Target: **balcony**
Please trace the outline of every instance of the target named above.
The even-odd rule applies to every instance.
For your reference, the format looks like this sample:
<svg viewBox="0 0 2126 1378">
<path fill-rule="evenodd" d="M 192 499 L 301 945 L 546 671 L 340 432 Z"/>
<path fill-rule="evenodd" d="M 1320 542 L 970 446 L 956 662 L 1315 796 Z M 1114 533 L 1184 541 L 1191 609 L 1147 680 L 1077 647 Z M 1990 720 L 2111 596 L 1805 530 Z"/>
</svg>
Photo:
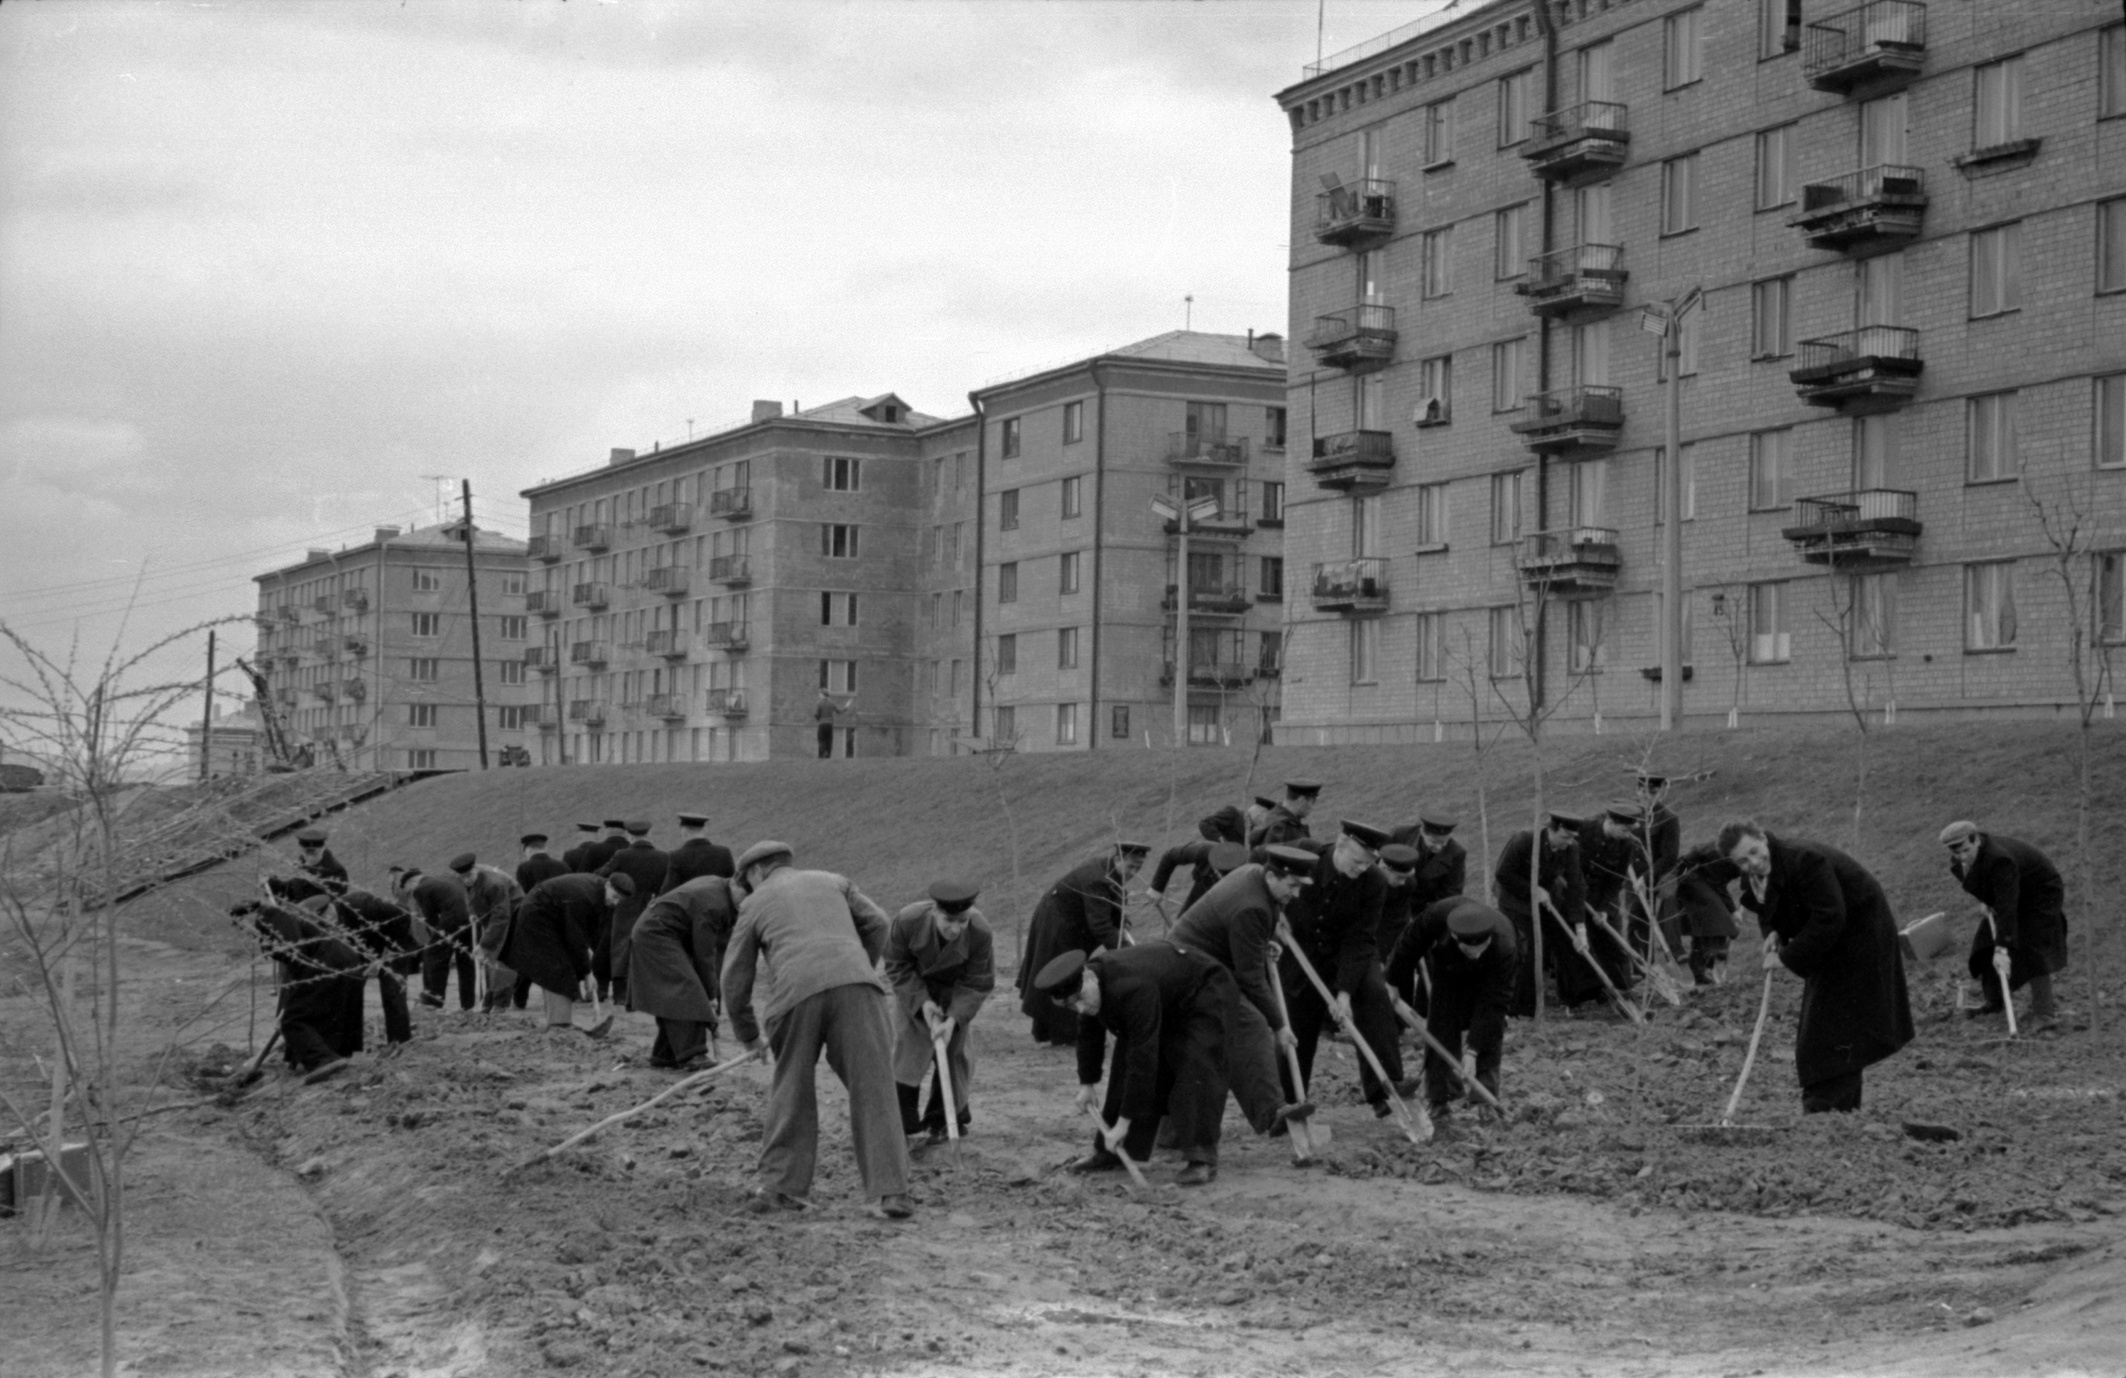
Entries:
<svg viewBox="0 0 2126 1378">
<path fill-rule="evenodd" d="M 654 530 L 666 535 L 680 535 L 690 530 L 694 519 L 693 504 L 669 503 L 652 507 L 647 524 Z"/>
<path fill-rule="evenodd" d="M 647 654 L 671 660 L 684 660 L 688 653 L 687 640 L 683 633 L 670 629 L 659 629 L 646 634 L 644 648 Z"/>
<path fill-rule="evenodd" d="M 311 690 L 319 700 L 329 703 L 334 701 L 337 697 L 337 683 L 328 680 L 319 682 L 311 686 Z"/>
<path fill-rule="evenodd" d="M 277 609 L 278 615 L 282 623 L 295 624 L 300 622 L 300 611 L 294 604 L 284 604 Z"/>
<path fill-rule="evenodd" d="M 1923 527 L 1917 516 L 1917 494 L 1901 490 L 1873 489 L 1796 499 L 1793 509 L 1793 524 L 1782 529 L 1782 536 L 1794 545 L 1804 561 L 1844 571 L 1867 571 L 1906 566 L 1913 560 Z"/>
<path fill-rule="evenodd" d="M 367 638 L 359 635 L 349 635 L 343 638 L 342 644 L 345 654 L 351 658 L 359 659 L 367 656 L 370 648 Z"/>
<path fill-rule="evenodd" d="M 1391 361 L 1397 341 L 1394 308 L 1383 305 L 1363 304 L 1342 312 L 1316 317 L 1314 330 L 1305 343 L 1321 365 L 1356 373 L 1377 371 Z"/>
<path fill-rule="evenodd" d="M 356 613 L 366 613 L 369 607 L 369 597 L 365 590 L 356 589 L 343 592 L 340 600 L 341 606 L 344 610 Z"/>
<path fill-rule="evenodd" d="M 1247 656 L 1247 642 L 1250 634 L 1238 628 L 1220 629 L 1209 635 L 1191 634 L 1188 681 L 1191 687 L 1229 689 L 1244 686 L 1263 674 L 1275 675 L 1274 666 L 1266 667 Z M 1172 687 L 1175 676 L 1174 631 L 1169 627 L 1166 637 L 1161 686 Z"/>
<path fill-rule="evenodd" d="M 562 540 L 557 536 L 550 534 L 534 534 L 527 540 L 527 555 L 531 559 L 550 564 L 560 560 L 564 553 Z"/>
<path fill-rule="evenodd" d="M 1628 272 L 1621 267 L 1622 246 L 1590 243 L 1574 246 L 1530 259 L 1529 278 L 1515 287 L 1516 292 L 1528 299 L 1530 308 L 1538 317 L 1567 318 L 1608 311 L 1621 305 Z"/>
<path fill-rule="evenodd" d="M 524 720 L 527 725 L 534 725 L 542 731 L 557 731 L 560 723 L 561 711 L 557 705 L 539 704 L 525 707 L 523 711 Z"/>
<path fill-rule="evenodd" d="M 740 620 L 709 623 L 703 634 L 704 645 L 733 653 L 744 652 L 749 646 L 749 626 Z"/>
<path fill-rule="evenodd" d="M 1864 327 L 1832 336 L 1800 341 L 1797 347 L 1797 367 L 1788 374 L 1803 402 L 1858 414 L 1886 411 L 1904 405 L 1916 392 L 1923 367 L 1917 329 L 1880 325 Z"/>
<path fill-rule="evenodd" d="M 319 596 L 312 601 L 312 609 L 319 614 L 329 616 L 335 613 L 338 608 L 338 600 L 329 594 Z"/>
<path fill-rule="evenodd" d="M 297 692 L 293 686 L 280 686 L 273 691 L 273 701 L 283 707 L 294 707 L 297 702 Z"/>
<path fill-rule="evenodd" d="M 583 723 L 591 726 L 601 725 L 605 722 L 607 713 L 606 705 L 602 701 L 592 700 L 571 700 L 568 706 L 568 717 L 570 721 Z"/>
<path fill-rule="evenodd" d="M 729 719 L 744 718 L 748 713 L 745 691 L 737 689 L 713 689 L 706 690 L 706 708 L 709 713 Z"/>
<path fill-rule="evenodd" d="M 1603 386 L 1581 386 L 1528 396 L 1529 418 L 1511 424 L 1512 432 L 1522 435 L 1528 447 L 1539 454 L 1560 454 L 1579 451 L 1606 451 L 1614 449 L 1624 419 L 1621 388 Z"/>
<path fill-rule="evenodd" d="M 1189 608 L 1192 614 L 1238 615 L 1247 612 L 1253 603 L 1242 584 L 1191 584 L 1189 589 Z M 1176 587 L 1170 584 L 1166 586 L 1161 606 L 1163 610 L 1170 612 L 1177 611 Z"/>
<path fill-rule="evenodd" d="M 313 652 L 319 660 L 330 662 L 338 659 L 341 647 L 341 637 L 321 633 L 314 641 L 312 645 Z"/>
<path fill-rule="evenodd" d="M 1626 104 L 1611 101 L 1589 100 L 1560 111 L 1536 117 L 1531 123 L 1530 138 L 1520 153 L 1537 177 L 1553 185 L 1572 187 L 1607 177 L 1628 158 L 1630 139 Z"/>
<path fill-rule="evenodd" d="M 1396 184 L 1391 180 L 1366 177 L 1352 186 L 1338 186 L 1317 194 L 1314 236 L 1318 243 L 1344 247 L 1352 247 L 1388 236 L 1394 229 L 1396 217 Z"/>
<path fill-rule="evenodd" d="M 527 613 L 533 613 L 548 617 L 557 617 L 562 610 L 559 590 L 531 590 L 525 594 L 525 606 Z"/>
<path fill-rule="evenodd" d="M 644 587 L 650 591 L 669 597 L 683 597 L 689 592 L 691 569 L 685 566 L 672 565 L 653 568 L 645 572 Z"/>
<path fill-rule="evenodd" d="M 1245 438 L 1229 439 L 1222 436 L 1207 436 L 1186 432 L 1169 433 L 1169 444 L 1166 458 L 1169 463 L 1195 465 L 1212 465 L 1229 467 L 1244 466 L 1249 459 L 1249 443 Z"/>
<path fill-rule="evenodd" d="M 577 549 L 594 552 L 605 552 L 612 544 L 612 532 L 609 524 L 578 525 L 573 532 L 572 546 Z"/>
<path fill-rule="evenodd" d="M 274 652 L 274 657 L 286 667 L 292 668 L 300 663 L 300 654 L 298 649 L 292 646 L 285 646 Z"/>
<path fill-rule="evenodd" d="M 712 581 L 729 586 L 747 585 L 752 582 L 747 555 L 733 555 L 712 556 L 708 575 Z"/>
<path fill-rule="evenodd" d="M 1318 611 L 1330 611 L 1351 614 L 1369 614 L 1386 612 L 1389 602 L 1386 557 L 1360 557 L 1314 564 L 1311 594 L 1312 605 Z"/>
<path fill-rule="evenodd" d="M 1613 590 L 1622 564 L 1616 529 L 1590 526 L 1576 526 L 1522 536 L 1516 551 L 1516 566 L 1524 582 L 1536 588 L 1538 593 L 1567 599 L 1597 597 Z"/>
<path fill-rule="evenodd" d="M 366 698 L 367 688 L 366 681 L 358 677 L 351 677 L 341 680 L 340 691 L 343 697 L 352 702 L 360 702 Z"/>
<path fill-rule="evenodd" d="M 575 606 L 595 610 L 602 610 L 609 606 L 610 598 L 609 586 L 601 581 L 575 584 L 572 591 L 572 602 Z"/>
<path fill-rule="evenodd" d="M 570 664 L 596 669 L 604 668 L 609 659 L 609 645 L 601 641 L 580 641 L 570 645 Z"/>
<path fill-rule="evenodd" d="M 543 646 L 526 647 L 523 656 L 523 662 L 528 669 L 543 674 L 554 674 L 558 667 L 558 656 L 554 648 Z"/>
<path fill-rule="evenodd" d="M 690 715 L 685 695 L 666 693 L 649 695 L 645 705 L 648 716 L 668 720 L 682 720 Z"/>
<path fill-rule="evenodd" d="M 752 515 L 750 487 L 737 487 L 713 491 L 710 496 L 710 511 L 712 515 L 729 520 L 744 520 Z"/>
<path fill-rule="evenodd" d="M 1816 90 L 1848 95 L 1859 93 L 1871 98 L 1905 88 L 1917 77 L 1924 60 L 1926 43 L 1925 6 L 1917 0 L 1872 0 L 1868 3 L 1805 26 L 1803 38 L 1803 68 L 1805 81 Z"/>
<path fill-rule="evenodd" d="M 1188 480 L 1172 475 L 1166 490 L 1168 501 L 1181 505 L 1191 484 L 1197 487 L 1191 497 L 1196 500 L 1215 495 L 1221 507 L 1215 516 L 1190 521 L 1190 537 L 1241 539 L 1250 534 L 1254 526 L 1249 505 L 1249 483 L 1245 480 Z M 1170 536 L 1177 535 L 1180 529 L 1178 518 L 1163 522 L 1163 531 Z"/>
<path fill-rule="evenodd" d="M 1813 249 L 1886 251 L 1920 234 L 1928 201 L 1923 188 L 1923 172 L 1919 167 L 1885 164 L 1850 172 L 1826 181 L 1805 184 L 1801 191 L 1801 211 L 1787 219 L 1788 226 L 1802 230 Z"/>
<path fill-rule="evenodd" d="M 1383 488 L 1389 483 L 1395 460 L 1392 432 L 1373 430 L 1356 430 L 1315 438 L 1306 468 L 1320 488 L 1341 491 L 1368 491 Z"/>
<path fill-rule="evenodd" d="M 1189 683 L 1192 688 L 1200 687 L 1222 689 L 1240 688 L 1252 682 L 1256 675 L 1256 667 L 1248 662 L 1222 659 L 1206 662 L 1192 658 L 1189 670 Z M 1175 664 L 1170 660 L 1164 663 L 1159 681 L 1162 687 L 1172 687 L 1175 676 Z"/>
</svg>

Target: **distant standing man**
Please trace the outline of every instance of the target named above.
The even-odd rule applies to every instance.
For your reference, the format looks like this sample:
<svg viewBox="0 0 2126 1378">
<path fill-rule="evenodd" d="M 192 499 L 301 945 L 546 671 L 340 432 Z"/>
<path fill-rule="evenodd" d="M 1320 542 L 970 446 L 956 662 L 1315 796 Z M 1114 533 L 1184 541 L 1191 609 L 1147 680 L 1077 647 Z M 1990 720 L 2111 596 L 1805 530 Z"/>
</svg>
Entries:
<svg viewBox="0 0 2126 1378">
<path fill-rule="evenodd" d="M 350 873 L 326 846 L 327 834 L 320 829 L 310 828 L 297 833 L 299 852 L 297 867 L 299 872 L 312 878 L 325 888 L 328 893 L 338 895 L 348 887 Z"/>
<path fill-rule="evenodd" d="M 677 814 L 682 842 L 668 854 L 668 867 L 658 893 L 668 892 L 694 879 L 711 876 L 729 879 L 735 875 L 734 856 L 728 848 L 712 842 L 705 834 L 709 816 L 698 811 Z"/>
<path fill-rule="evenodd" d="M 626 1003 L 631 939 L 634 927 L 650 900 L 658 894 L 669 867 L 669 856 L 650 841 L 651 823 L 635 819 L 624 826 L 631 840 L 627 846 L 615 850 L 598 874 L 603 875 L 626 874 L 633 882 L 633 890 L 613 911 L 607 949 L 607 967 L 603 974 L 594 969 L 594 977 L 608 977 L 614 1003 Z"/>
<path fill-rule="evenodd" d="M 555 876 L 569 873 L 571 869 L 564 861 L 554 858 L 548 851 L 548 835 L 534 832 L 520 837 L 521 858 L 515 870 L 515 878 L 520 889 L 527 894 L 539 884 Z"/>
<path fill-rule="evenodd" d="M 919 1108 L 922 1082 L 936 1060 L 936 1039 L 945 1039 L 946 1065 L 959 1130 L 963 1133 L 972 1120 L 968 1101 L 972 1067 L 968 1027 L 995 987 L 994 936 L 986 917 L 974 905 L 979 889 L 964 881 L 942 880 L 930 885 L 928 901 L 906 905 L 890 923 L 883 970 L 893 990 L 895 1020 L 894 1071 L 903 1131 L 910 1136 L 926 1132 L 930 1145 L 948 1139 L 943 1091 L 934 1077 L 927 1108 Z"/>
<path fill-rule="evenodd" d="M 774 1061 L 759 1167 L 761 1180 L 751 1207 L 760 1214 L 805 1207 L 815 1172 L 819 1128 L 814 1076 L 822 1050 L 848 1092 L 852 1143 L 865 1192 L 880 1217 L 903 1220 L 914 1212 L 907 1192 L 909 1165 L 905 1136 L 900 1132 L 884 981 L 872 968 L 885 950 L 889 917 L 845 877 L 823 871 L 794 869 L 789 844 L 766 840 L 749 847 L 737 863 L 746 888 L 721 975 L 726 1008 L 735 1036 L 752 1052 L 762 1049 L 761 1030 L 754 1008 L 755 975 L 765 962 L 767 998 L 761 1012 Z"/>
<path fill-rule="evenodd" d="M 1033 911 L 1016 981 L 1022 1012 L 1031 1019 L 1036 1043 L 1075 1044 L 1077 1029 L 1074 1016 L 1062 1005 L 1046 998 L 1033 988 L 1033 977 L 1057 955 L 1066 950 L 1088 951 L 1118 946 L 1123 942 L 1124 906 L 1129 880 L 1137 873 L 1149 851 L 1148 844 L 1126 841 L 1075 866 L 1050 888 Z"/>
<path fill-rule="evenodd" d="M 400 874 L 398 900 L 418 912 L 430 934 L 422 959 L 423 988 L 421 1003 L 427 1008 L 443 1009 L 452 968 L 458 973 L 460 1010 L 471 1011 L 475 995 L 475 962 L 472 949 L 470 904 L 463 885 L 452 875 L 430 875 L 415 867 Z"/>
<path fill-rule="evenodd" d="M 579 822 L 575 825 L 579 833 L 576 843 L 565 851 L 561 859 L 569 872 L 588 874 L 596 869 L 587 859 L 598 842 L 599 825 L 594 822 Z"/>
<path fill-rule="evenodd" d="M 1308 842 L 1312 837 L 1306 820 L 1316 803 L 1323 787 L 1321 782 L 1308 779 L 1294 779 L 1285 782 L 1283 800 L 1270 810 L 1260 827 L 1250 834 L 1248 841 L 1251 848 L 1258 849 L 1273 845 Z"/>
<path fill-rule="evenodd" d="M 1743 881 L 1741 903 L 1755 914 L 1766 937 L 1764 965 L 1768 971 L 1783 966 L 1805 980 L 1794 1059 L 1805 1113 L 1858 1110 L 1862 1103 L 1862 1070 L 1900 1050 L 1914 1035 L 1898 934 L 1891 908 L 1877 880 L 1860 864 L 1829 844 L 1787 839 L 1768 833 L 1752 820 L 1736 820 L 1720 829 L 1718 848 L 1739 868 Z"/>
<path fill-rule="evenodd" d="M 857 697 L 853 694 L 839 700 L 822 687 L 814 711 L 816 729 L 818 758 L 829 759 L 835 755 L 835 737 L 839 715 L 854 712 Z M 853 756 L 853 749 L 844 753 Z"/>
<path fill-rule="evenodd" d="M 2032 990 L 2031 1018 L 2048 1027 L 2057 1017 L 2051 978 L 2069 962 L 2063 881 L 2055 865 L 2034 845 L 2009 837 L 1981 832 L 1972 821 L 1957 821 L 1944 828 L 1939 838 L 1949 851 L 1952 871 L 1965 890 L 1985 906 L 1990 918 L 1975 933 L 1967 968 L 1985 991 L 1985 1003 L 1973 1016 L 2002 1013 L 2010 992 L 2028 983 Z M 2001 988 L 2003 957 L 2007 968 L 2007 991 Z"/>
<path fill-rule="evenodd" d="M 1391 835 L 1391 842 L 1414 847 L 1419 855 L 1410 879 L 1409 907 L 1412 914 L 1420 914 L 1440 900 L 1462 896 L 1466 888 L 1467 853 L 1463 845 L 1452 836 L 1459 823 L 1454 816 L 1442 810 L 1427 810 L 1420 813 L 1418 823 L 1395 829 Z"/>
</svg>

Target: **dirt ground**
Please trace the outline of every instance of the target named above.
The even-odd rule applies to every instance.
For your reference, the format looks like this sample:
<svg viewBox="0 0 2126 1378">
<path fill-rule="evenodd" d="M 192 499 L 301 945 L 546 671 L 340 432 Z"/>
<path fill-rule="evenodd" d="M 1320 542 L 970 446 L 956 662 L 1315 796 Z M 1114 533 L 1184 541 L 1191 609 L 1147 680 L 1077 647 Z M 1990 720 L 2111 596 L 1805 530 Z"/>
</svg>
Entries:
<svg viewBox="0 0 2126 1378">
<path fill-rule="evenodd" d="M 886 1224 L 862 1210 L 838 1087 L 821 1067 L 826 1140 L 813 1211 L 764 1221 L 739 1211 L 757 1148 L 765 1071 L 751 1066 L 506 1181 L 504 1168 L 671 1083 L 646 1065 L 650 1021 L 628 1014 L 607 1043 L 536 1029 L 533 1014 L 424 1016 L 413 1044 L 314 1088 L 275 1075 L 240 1105 L 155 1116 L 134 1157 L 121 1371 L 162 1375 L 352 1374 L 375 1378 L 465 1378 L 552 1370 L 596 1375 L 809 1374 L 2116 1374 L 2126 1370 L 2126 1149 L 2118 1138 L 2126 1040 L 2089 1032 L 2071 1005 L 2062 1033 L 2013 1043 L 1953 1012 L 1939 965 L 1913 973 L 1920 1041 L 1870 1075 L 1866 1110 L 1801 1120 L 1786 1049 L 1799 983 L 1785 982 L 1741 1119 L 1766 1128 L 1762 1144 L 1702 1145 L 1686 1129 L 1715 1117 L 1739 1065 L 1758 994 L 1754 983 L 1719 988 L 1636 1029 L 1610 1016 L 1515 1024 L 1505 1059 L 1510 1125 L 1457 1120 L 1429 1145 L 1414 1147 L 1360 1103 L 1347 1053 L 1321 1058 L 1325 1163 L 1305 1170 L 1231 1116 L 1219 1181 L 1184 1192 L 1163 1159 L 1141 1200 L 1117 1177 L 1076 1178 L 1055 1170 L 1083 1146 L 1068 1053 L 1034 1048 L 1005 996 L 976 1025 L 975 1127 L 959 1161 L 936 1149 L 918 1165 L 914 1220 Z M 94 1270 L 79 1232 L 32 1252 L 19 1221 L 0 1223 L 0 1372 L 27 1377 L 92 1371 Z M 216 1013 L 187 1030 L 241 1052 L 248 1028 L 247 965 L 224 954 L 131 942 L 126 953 L 140 1056 L 218 993 Z M 0 996 L 0 1050 L 17 1072 L 37 1030 L 20 991 Z M 1959 1140 L 1921 1145 L 1901 1130 L 1908 1118 L 1956 1126 Z M 195 1096 L 169 1067 L 167 1099 Z"/>
</svg>

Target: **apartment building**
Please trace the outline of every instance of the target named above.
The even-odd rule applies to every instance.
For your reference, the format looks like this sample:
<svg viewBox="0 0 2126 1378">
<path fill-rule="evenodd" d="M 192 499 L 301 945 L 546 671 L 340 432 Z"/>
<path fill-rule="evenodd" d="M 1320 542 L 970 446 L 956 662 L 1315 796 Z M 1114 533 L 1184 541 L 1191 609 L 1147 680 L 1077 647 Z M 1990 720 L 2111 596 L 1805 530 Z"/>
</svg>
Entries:
<svg viewBox="0 0 2126 1378">
<path fill-rule="evenodd" d="M 379 770 L 467 769 L 480 765 L 480 722 L 474 670 L 473 584 L 465 547 L 469 536 L 478 583 L 480 682 L 491 765 L 524 750 L 535 700 L 523 659 L 530 632 L 524 606 L 527 575 L 525 543 L 459 522 L 409 530 L 379 526 L 370 542 L 338 550 L 312 549 L 300 562 L 255 578 L 258 590 L 256 666 L 268 686 L 260 711 L 278 722 L 292 752 L 307 752 L 315 763 Z"/>
<path fill-rule="evenodd" d="M 1036 752 L 1175 740 L 1175 694 L 1185 694 L 1185 740 L 1208 745 L 1251 740 L 1276 720 L 1280 702 L 1284 619 L 1285 370 L 1282 338 L 1179 331 L 971 393 L 980 424 L 979 612 L 975 631 L 975 730 L 987 741 Z M 1179 514 L 1193 505 L 1184 564 Z M 1185 606 L 1187 670 L 1176 667 Z"/>
<path fill-rule="evenodd" d="M 1538 704 L 1561 726 L 1654 718 L 1659 685 L 1669 311 L 1677 309 L 1684 710 L 1689 720 L 1833 713 L 1950 715 L 2054 712 L 2074 702 L 2074 631 L 2104 648 L 2126 637 L 2126 25 L 2112 0 L 2043 5 L 1792 0 L 1502 0 L 1425 20 L 1317 64 L 1279 98 L 1293 129 L 1291 315 L 1306 348 L 1292 371 L 1288 549 L 1297 575 L 1281 741 L 1320 743 L 1422 739 Z"/>
</svg>

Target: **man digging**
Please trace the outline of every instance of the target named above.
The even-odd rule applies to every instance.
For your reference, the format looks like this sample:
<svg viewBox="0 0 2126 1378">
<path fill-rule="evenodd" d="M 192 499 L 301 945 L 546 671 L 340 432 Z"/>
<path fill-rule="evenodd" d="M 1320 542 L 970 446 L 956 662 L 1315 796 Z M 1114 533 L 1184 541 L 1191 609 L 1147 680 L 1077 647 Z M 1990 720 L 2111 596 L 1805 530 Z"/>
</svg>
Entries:
<svg viewBox="0 0 2126 1378">
<path fill-rule="evenodd" d="M 972 1067 L 969 1026 L 995 987 L 994 937 L 986 917 L 974 905 L 978 888 L 962 881 L 942 880 L 929 886 L 929 900 L 905 906 L 891 921 L 883 968 L 893 990 L 895 1020 L 894 1071 L 903 1133 L 925 1136 L 920 1145 L 926 1149 L 965 1131 L 972 1119 L 968 1101 Z M 921 1087 L 926 1074 L 936 1070 L 927 1108 L 921 1108 Z M 955 1126 L 948 1132 L 946 1093 L 949 1085 Z M 945 1065 L 935 1067 L 942 1044 Z"/>
</svg>

